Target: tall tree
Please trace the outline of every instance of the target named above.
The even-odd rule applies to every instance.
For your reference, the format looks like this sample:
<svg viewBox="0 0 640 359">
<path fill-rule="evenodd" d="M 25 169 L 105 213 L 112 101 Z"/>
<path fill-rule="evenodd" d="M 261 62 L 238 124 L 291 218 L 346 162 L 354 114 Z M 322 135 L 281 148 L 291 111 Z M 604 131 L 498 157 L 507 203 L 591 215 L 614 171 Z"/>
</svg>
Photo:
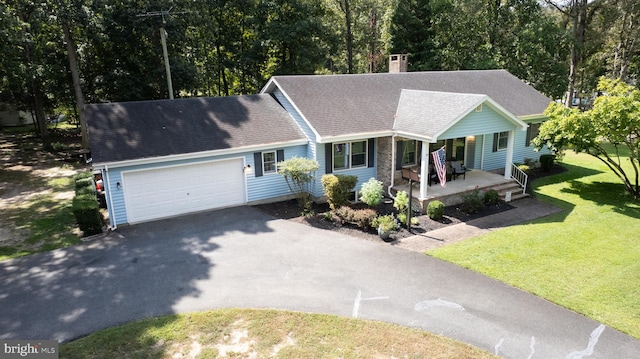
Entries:
<svg viewBox="0 0 640 359">
<path fill-rule="evenodd" d="M 398 0 L 391 21 L 390 35 L 391 33 L 391 53 L 410 53 L 409 70 L 413 71 L 436 70 L 441 68 L 437 55 L 433 22 L 433 18 L 430 0 Z"/>
</svg>

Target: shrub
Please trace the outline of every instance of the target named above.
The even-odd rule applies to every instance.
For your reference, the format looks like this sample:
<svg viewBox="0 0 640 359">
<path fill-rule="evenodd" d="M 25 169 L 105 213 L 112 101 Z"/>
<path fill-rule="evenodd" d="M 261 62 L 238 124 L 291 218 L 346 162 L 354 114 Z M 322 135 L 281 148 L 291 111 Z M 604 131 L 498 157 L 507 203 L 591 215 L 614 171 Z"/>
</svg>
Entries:
<svg viewBox="0 0 640 359">
<path fill-rule="evenodd" d="M 311 213 L 312 200 L 311 197 L 312 190 L 315 184 L 315 172 L 319 166 L 317 160 L 301 157 L 293 157 L 277 164 L 278 173 L 284 177 L 289 188 L 295 195 L 299 205 L 302 209 L 302 213 Z"/>
<path fill-rule="evenodd" d="M 524 173 L 529 174 L 531 173 L 532 166 L 531 168 L 529 165 L 524 164 L 520 164 L 516 166 L 518 167 L 517 168 L 524 172 Z"/>
<path fill-rule="evenodd" d="M 84 236 L 90 236 L 96 234 L 102 233 L 102 219 L 100 214 L 97 200 L 95 195 L 76 195 L 72 202 L 72 209 L 80 229 L 83 232 Z"/>
<path fill-rule="evenodd" d="M 79 189 L 83 187 L 86 187 L 95 188 L 95 185 L 92 177 L 87 177 L 83 178 L 80 178 L 76 180 L 75 181 L 75 187 L 76 191 Z"/>
<path fill-rule="evenodd" d="M 382 200 L 383 196 L 383 189 L 382 182 L 375 179 L 376 178 L 372 178 L 362 185 L 360 192 L 361 195 L 360 200 L 364 203 L 372 207 L 379 205 Z"/>
<path fill-rule="evenodd" d="M 444 213 L 444 207 L 445 207 L 443 202 L 436 200 L 429 202 L 428 206 L 427 207 L 427 214 L 430 219 L 435 220 L 439 220 L 443 217 Z"/>
<path fill-rule="evenodd" d="M 348 204 L 349 195 L 353 191 L 358 179 L 357 176 L 347 175 L 342 175 L 326 174 L 321 177 L 321 183 L 331 209 L 335 209 Z"/>
<path fill-rule="evenodd" d="M 334 215 L 338 217 L 344 222 L 350 223 L 355 225 L 361 228 L 367 229 L 373 227 L 372 223 L 376 217 L 376 212 L 372 209 L 362 209 L 356 210 L 352 208 L 347 206 L 343 206 L 333 211 Z"/>
<path fill-rule="evenodd" d="M 87 178 L 93 178 L 93 176 L 92 172 L 88 171 L 84 172 L 81 172 L 76 174 L 72 177 L 74 181 L 77 181 L 78 179 Z"/>
<path fill-rule="evenodd" d="M 396 195 L 393 205 L 398 211 L 400 213 L 406 212 L 407 209 L 409 205 L 409 200 L 408 195 L 406 191 L 399 191 Z"/>
<path fill-rule="evenodd" d="M 555 160 L 556 156 L 552 154 L 544 154 L 540 156 L 540 161 L 542 169 L 547 172 L 551 171 L 553 167 Z"/>
<path fill-rule="evenodd" d="M 388 214 L 390 215 L 382 215 L 377 217 L 373 220 L 372 225 L 374 228 L 378 228 L 382 232 L 389 232 L 397 229 L 397 222 L 395 218 L 392 214 Z"/>
<path fill-rule="evenodd" d="M 95 196 L 96 194 L 95 188 L 92 186 L 83 186 L 75 189 L 75 191 L 76 195 L 91 195 Z"/>
<path fill-rule="evenodd" d="M 484 203 L 490 205 L 494 205 L 498 203 L 499 198 L 499 194 L 496 190 L 492 189 L 489 189 L 484 193 L 483 200 Z"/>
<path fill-rule="evenodd" d="M 479 190 L 475 189 L 475 190 L 467 194 L 463 195 L 463 202 L 461 206 L 462 211 L 466 213 L 474 213 L 478 211 L 483 208 L 483 199 L 480 194 Z"/>
</svg>

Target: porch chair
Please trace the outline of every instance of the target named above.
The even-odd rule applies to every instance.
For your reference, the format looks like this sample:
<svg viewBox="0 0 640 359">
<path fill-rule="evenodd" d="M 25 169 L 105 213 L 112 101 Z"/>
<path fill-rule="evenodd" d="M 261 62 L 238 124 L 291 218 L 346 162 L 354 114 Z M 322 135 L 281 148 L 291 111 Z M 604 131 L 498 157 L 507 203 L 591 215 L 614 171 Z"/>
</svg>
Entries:
<svg viewBox="0 0 640 359">
<path fill-rule="evenodd" d="M 460 161 L 453 159 L 451 162 L 452 174 L 452 178 L 454 181 L 457 176 L 461 175 L 463 176 L 463 180 L 466 179 L 466 173 L 468 170 Z"/>
</svg>

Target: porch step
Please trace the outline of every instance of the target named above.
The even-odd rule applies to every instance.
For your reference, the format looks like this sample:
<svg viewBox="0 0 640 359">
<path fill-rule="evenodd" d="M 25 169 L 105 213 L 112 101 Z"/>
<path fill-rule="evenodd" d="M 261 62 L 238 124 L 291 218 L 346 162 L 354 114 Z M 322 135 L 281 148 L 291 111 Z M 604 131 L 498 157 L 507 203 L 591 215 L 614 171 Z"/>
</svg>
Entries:
<svg viewBox="0 0 640 359">
<path fill-rule="evenodd" d="M 505 201 L 507 194 L 507 192 L 511 192 L 511 201 L 517 200 L 523 198 L 529 197 L 529 194 L 523 192 L 522 186 L 515 181 L 512 181 L 495 186 L 490 188 L 497 191 L 501 200 Z"/>
</svg>

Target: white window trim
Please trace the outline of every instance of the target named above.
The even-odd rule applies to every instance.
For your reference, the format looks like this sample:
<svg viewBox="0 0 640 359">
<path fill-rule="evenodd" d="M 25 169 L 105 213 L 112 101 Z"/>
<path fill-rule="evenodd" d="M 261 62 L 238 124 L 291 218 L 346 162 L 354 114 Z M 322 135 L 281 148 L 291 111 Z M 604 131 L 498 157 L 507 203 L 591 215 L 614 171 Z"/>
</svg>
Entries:
<svg viewBox="0 0 640 359">
<path fill-rule="evenodd" d="M 263 175 L 266 175 L 277 174 L 277 151 L 263 151 L 261 155 L 262 163 L 262 169 Z M 265 161 L 265 154 L 267 154 L 268 153 L 272 153 L 274 157 L 274 170 L 272 171 L 268 171 L 266 170 Z"/>
<path fill-rule="evenodd" d="M 413 140 L 414 142 L 414 162 L 410 163 L 402 163 L 401 165 L 406 167 L 410 166 L 414 166 L 417 165 L 418 161 L 418 142 L 417 140 Z M 403 140 L 404 143 L 405 141 L 405 145 L 407 145 L 409 141 L 413 141 L 411 139 Z M 402 161 L 404 160 L 404 154 L 403 152 Z"/>
<path fill-rule="evenodd" d="M 345 171 L 356 168 L 364 168 L 368 167 L 368 155 L 369 157 L 368 148 L 368 139 L 366 140 L 362 140 L 342 142 L 338 142 L 332 143 L 332 167 L 333 172 Z M 341 168 L 335 168 L 335 145 L 343 144 L 347 145 L 347 152 L 345 156 L 348 161 L 348 166 Z M 364 149 L 365 159 L 362 165 L 353 166 L 353 160 L 352 158 L 353 154 L 352 150 L 353 144 L 358 142 L 364 142 Z"/>
<path fill-rule="evenodd" d="M 509 131 L 503 131 L 498 133 L 498 139 L 497 137 L 498 142 L 496 148 L 497 151 L 504 151 L 508 149 L 508 145 Z M 500 147 L 501 138 L 505 138 L 505 137 L 500 136 L 504 133 L 505 135 L 506 133 L 506 143 L 505 147 Z"/>
</svg>

